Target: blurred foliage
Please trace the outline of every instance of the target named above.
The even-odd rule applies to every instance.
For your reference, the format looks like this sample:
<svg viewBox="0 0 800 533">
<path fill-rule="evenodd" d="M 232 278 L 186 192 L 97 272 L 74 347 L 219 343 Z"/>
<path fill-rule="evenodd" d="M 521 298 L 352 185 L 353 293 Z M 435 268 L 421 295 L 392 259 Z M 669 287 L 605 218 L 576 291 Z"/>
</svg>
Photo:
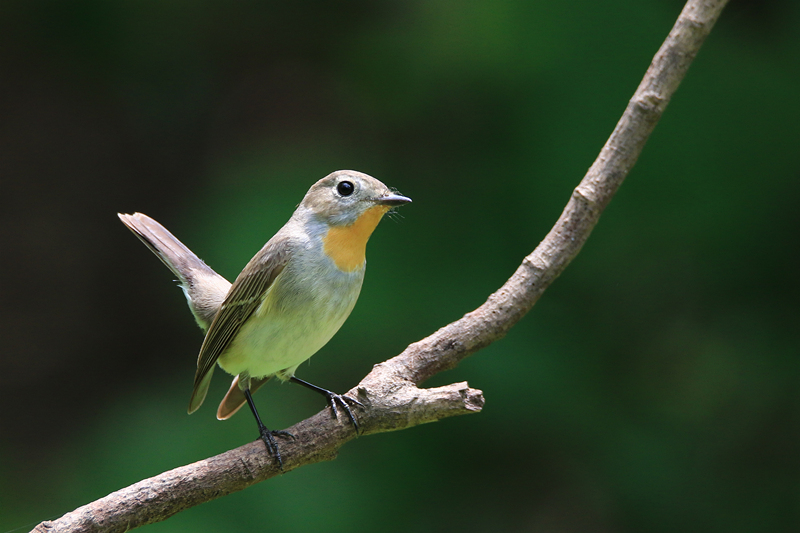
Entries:
<svg viewBox="0 0 800 533">
<path fill-rule="evenodd" d="M 212 407 L 228 385 L 220 372 L 204 407 L 191 418 L 184 414 L 201 337 L 162 266 L 117 222 L 115 211 L 143 211 L 159 220 L 230 280 L 289 216 L 312 182 L 339 167 L 366 171 L 413 198 L 397 221 L 385 220 L 369 244 L 369 271 L 358 306 L 338 335 L 298 375 L 343 392 L 381 361 L 485 301 L 545 235 L 611 130 L 682 6 L 678 0 L 549 2 L 497 1 L 278 2 L 33 0 L 0 4 L 0 182 L 3 192 L 0 281 L 0 353 L 5 367 L 0 382 L 0 532 L 54 517 L 148 476 L 230 449 L 257 436 L 249 415 L 218 423 Z M 796 1 L 731 1 L 624 186 L 603 217 L 582 253 L 509 336 L 431 381 L 431 385 L 463 380 L 484 391 L 487 402 L 482 414 L 354 441 L 331 463 L 311 466 L 177 515 L 148 531 L 525 531 L 796 531 L 800 525 L 800 347 L 798 272 L 800 5 Z M 271 384 L 255 397 L 271 427 L 286 427 L 323 407 L 318 397 L 298 388 Z"/>
</svg>

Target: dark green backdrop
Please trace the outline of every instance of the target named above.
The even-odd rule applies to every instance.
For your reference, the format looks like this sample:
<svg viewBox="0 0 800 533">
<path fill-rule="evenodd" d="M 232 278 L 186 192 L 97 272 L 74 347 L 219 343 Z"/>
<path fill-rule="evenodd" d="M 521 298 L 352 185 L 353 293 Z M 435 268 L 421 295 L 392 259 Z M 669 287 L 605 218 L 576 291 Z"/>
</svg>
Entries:
<svg viewBox="0 0 800 533">
<path fill-rule="evenodd" d="M 243 444 L 257 436 L 249 414 L 218 423 L 211 403 L 191 417 L 185 413 L 201 338 L 169 273 L 116 219 L 115 212 L 143 211 L 162 222 L 224 276 L 231 278 L 288 217 L 311 183 L 333 170 L 347 167 L 370 173 L 414 199 L 397 221 L 383 221 L 369 245 L 369 271 L 358 306 L 338 335 L 298 375 L 343 392 L 376 364 L 482 303 L 542 239 L 604 142 L 683 5 L 677 0 L 279 2 L 151 1 L 8 1 L 0 9 L 0 532 L 52 518 L 136 481 Z M 515 531 L 558 532 L 797 531 L 800 526 L 800 332 L 797 277 L 800 180 L 800 5 L 797 1 L 731 1 L 630 175 L 578 258 L 510 335 L 430 383 L 466 381 L 486 394 L 484 412 L 396 433 L 363 438 L 344 447 L 337 461 L 307 467 L 148 527 L 148 531 Z M 287 427 L 324 407 L 316 394 L 272 383 L 255 397 L 271 427 Z M 220 398 L 228 384 L 220 373 L 209 396 Z"/>
</svg>

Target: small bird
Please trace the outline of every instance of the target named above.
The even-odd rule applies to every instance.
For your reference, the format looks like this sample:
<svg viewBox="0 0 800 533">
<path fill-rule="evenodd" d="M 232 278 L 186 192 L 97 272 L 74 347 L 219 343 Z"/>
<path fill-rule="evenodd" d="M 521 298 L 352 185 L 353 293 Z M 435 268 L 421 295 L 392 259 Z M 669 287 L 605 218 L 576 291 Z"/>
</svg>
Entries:
<svg viewBox="0 0 800 533">
<path fill-rule="evenodd" d="M 217 418 L 223 420 L 233 416 L 246 401 L 253 413 L 268 451 L 282 467 L 282 459 L 274 436 L 289 433 L 268 430 L 261 420 L 251 395 L 273 376 L 300 384 L 325 396 L 336 418 L 338 402 L 358 431 L 357 422 L 348 404 L 361 405 L 357 400 L 322 388 L 295 377 L 295 370 L 329 341 L 350 314 L 360 293 L 366 267 L 365 250 L 367 241 L 383 216 L 392 208 L 411 202 L 408 198 L 392 191 L 380 181 L 364 173 L 343 170 L 329 174 L 311 187 L 289 220 L 250 261 L 232 284 L 209 267 L 160 224 L 143 214 L 117 214 L 122 222 L 148 246 L 177 277 L 195 319 L 206 335 L 200 350 L 188 413 L 196 411 L 204 401 L 216 364 L 235 377 L 217 412 Z"/>
</svg>

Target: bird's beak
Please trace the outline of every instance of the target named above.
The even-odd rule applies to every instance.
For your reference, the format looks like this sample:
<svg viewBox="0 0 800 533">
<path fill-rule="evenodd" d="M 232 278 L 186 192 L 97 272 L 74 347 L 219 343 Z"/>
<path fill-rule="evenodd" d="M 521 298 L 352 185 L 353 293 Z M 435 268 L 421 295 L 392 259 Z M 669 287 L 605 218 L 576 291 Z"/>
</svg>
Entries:
<svg viewBox="0 0 800 533">
<path fill-rule="evenodd" d="M 407 203 L 411 203 L 413 201 L 409 198 L 398 194 L 387 194 L 387 195 L 380 197 L 374 199 L 374 202 L 379 205 L 383 205 L 393 207 L 402 205 Z"/>
</svg>

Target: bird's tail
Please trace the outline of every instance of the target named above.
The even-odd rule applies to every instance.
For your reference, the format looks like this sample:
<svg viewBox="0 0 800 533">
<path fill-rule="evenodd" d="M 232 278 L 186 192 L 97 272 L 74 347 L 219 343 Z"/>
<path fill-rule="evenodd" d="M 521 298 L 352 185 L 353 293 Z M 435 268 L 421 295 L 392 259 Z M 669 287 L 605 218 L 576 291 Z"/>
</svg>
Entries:
<svg viewBox="0 0 800 533">
<path fill-rule="evenodd" d="M 239 386 L 239 376 L 237 375 L 234 379 L 228 392 L 220 404 L 217 413 L 218 420 L 226 420 L 232 416 L 243 406 L 246 401 L 243 390 Z M 254 378 L 250 378 L 250 391 L 252 395 L 258 388 L 271 379 L 272 375 L 267 377 L 258 379 Z"/>
<path fill-rule="evenodd" d="M 185 294 L 190 309 L 201 328 L 207 330 L 229 291 L 231 284 L 212 269 L 160 224 L 153 219 L 141 213 L 127 214 L 120 214 L 119 218 L 177 277 Z"/>
</svg>

